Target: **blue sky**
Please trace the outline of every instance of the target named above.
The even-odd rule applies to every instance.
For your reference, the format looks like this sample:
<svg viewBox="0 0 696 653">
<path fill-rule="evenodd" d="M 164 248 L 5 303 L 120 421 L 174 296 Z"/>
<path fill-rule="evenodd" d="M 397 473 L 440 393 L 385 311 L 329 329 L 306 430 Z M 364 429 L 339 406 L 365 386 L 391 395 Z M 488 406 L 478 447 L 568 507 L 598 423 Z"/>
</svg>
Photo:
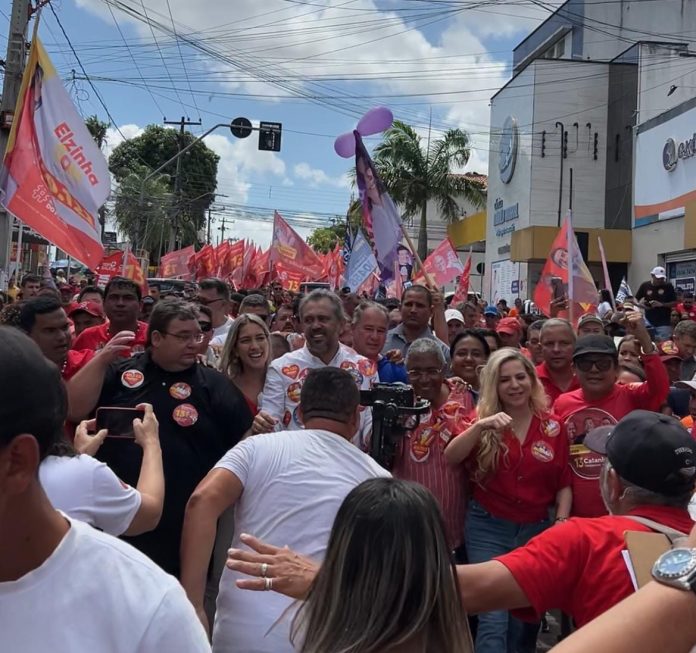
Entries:
<svg viewBox="0 0 696 653">
<path fill-rule="evenodd" d="M 351 164 L 333 153 L 333 138 L 352 129 L 364 111 L 379 104 L 390 106 L 396 117 L 414 125 L 425 137 L 431 110 L 433 131 L 460 126 L 471 133 L 473 148 L 468 170 L 487 172 L 489 98 L 510 77 L 511 48 L 549 14 L 525 0 L 510 0 L 487 4 L 465 0 L 386 0 L 205 0 L 63 0 L 55 9 L 77 55 L 119 129 L 109 130 L 109 149 L 149 124 L 186 117 L 204 123 L 191 129 L 195 134 L 238 116 L 283 123 L 282 152 L 258 152 L 256 135 L 241 141 L 222 128 L 205 140 L 221 157 L 218 186 L 217 228 L 224 213 L 228 222 L 226 235 L 251 238 L 264 247 L 269 243 L 273 208 L 282 211 L 303 235 L 345 213 L 352 192 L 345 175 Z M 51 11 L 44 9 L 39 32 L 81 113 L 110 119 L 85 78 Z M 2 32 L 6 33 L 6 12 L 1 13 Z"/>
</svg>

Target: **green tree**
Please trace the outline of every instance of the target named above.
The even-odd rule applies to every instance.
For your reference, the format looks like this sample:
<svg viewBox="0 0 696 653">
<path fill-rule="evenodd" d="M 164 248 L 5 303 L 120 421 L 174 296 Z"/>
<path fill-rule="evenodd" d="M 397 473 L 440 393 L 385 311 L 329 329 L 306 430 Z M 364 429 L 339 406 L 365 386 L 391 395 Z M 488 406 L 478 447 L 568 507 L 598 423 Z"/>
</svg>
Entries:
<svg viewBox="0 0 696 653">
<path fill-rule="evenodd" d="M 96 115 L 91 115 L 85 121 L 85 125 L 99 148 L 102 150 L 107 141 L 107 132 L 109 125 L 105 122 L 100 120 Z M 101 229 L 101 236 L 103 240 L 107 211 L 105 204 L 98 209 L 98 219 Z"/>
<path fill-rule="evenodd" d="M 342 245 L 345 239 L 346 233 L 346 224 L 342 222 L 328 227 L 316 228 L 307 239 L 307 243 L 318 252 L 322 253 L 326 253 L 333 250 L 337 242 Z"/>
<path fill-rule="evenodd" d="M 219 157 L 202 142 L 198 142 L 182 155 L 180 167 L 180 193 L 175 194 L 177 162 L 173 162 L 165 169 L 159 183 L 166 183 L 171 199 L 168 203 L 168 216 L 176 231 L 176 241 L 182 246 L 198 242 L 198 234 L 206 222 L 206 210 L 214 200 L 214 196 L 217 185 L 217 170 Z M 130 213 L 122 219 L 127 223 L 135 219 L 141 191 L 133 177 L 134 173 L 142 179 L 167 161 L 179 151 L 179 131 L 150 124 L 140 136 L 123 142 L 114 149 L 109 160 L 109 168 L 121 187 L 119 195 L 122 200 L 121 206 L 127 206 Z M 156 187 L 153 194 L 148 191 L 144 194 L 154 205 L 161 201 L 160 188 Z M 193 142 L 196 138 L 187 131 L 182 138 L 182 148 Z M 135 234 L 146 236 L 151 229 L 143 224 Z M 141 222 L 147 222 L 147 212 L 143 211 Z M 130 183 L 123 187 L 123 181 L 130 178 Z M 142 242 L 137 240 L 137 245 L 145 249 Z M 164 237 L 165 243 L 169 237 L 166 232 Z"/>
<path fill-rule="evenodd" d="M 440 139 L 433 140 L 428 147 L 422 147 L 421 138 L 411 126 L 395 120 L 393 125 L 384 135 L 383 141 L 374 149 L 374 161 L 381 178 L 392 198 L 402 209 L 406 218 L 420 214 L 418 241 L 418 253 L 422 259 L 427 255 L 427 201 L 434 200 L 444 221 L 451 223 L 461 216 L 461 210 L 457 202 L 458 198 L 465 198 L 477 207 L 485 206 L 485 196 L 481 185 L 466 177 L 452 174 L 453 168 L 461 168 L 468 162 L 470 154 L 468 133 L 459 129 L 447 130 Z"/>
</svg>

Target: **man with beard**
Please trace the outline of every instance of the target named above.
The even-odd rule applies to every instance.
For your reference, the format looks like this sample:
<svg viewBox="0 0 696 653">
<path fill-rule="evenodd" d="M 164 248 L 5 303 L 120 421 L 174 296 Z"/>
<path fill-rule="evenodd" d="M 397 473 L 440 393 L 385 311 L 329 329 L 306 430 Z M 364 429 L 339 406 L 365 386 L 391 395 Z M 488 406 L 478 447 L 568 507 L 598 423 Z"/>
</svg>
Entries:
<svg viewBox="0 0 696 653">
<path fill-rule="evenodd" d="M 299 404 L 302 385 L 310 369 L 326 366 L 338 367 L 351 373 L 360 389 L 368 389 L 378 380 L 376 363 L 361 356 L 339 342 L 339 336 L 346 322 L 341 301 L 337 295 L 324 289 L 316 289 L 301 300 L 299 311 L 300 324 L 305 340 L 303 347 L 282 356 L 270 363 L 263 391 L 261 409 L 254 419 L 253 433 L 263 433 L 275 430 L 292 430 L 302 428 L 302 423 L 297 409 Z M 360 444 L 365 442 L 371 430 L 371 411 L 363 410 L 361 414 L 361 427 L 353 443 Z"/>
</svg>

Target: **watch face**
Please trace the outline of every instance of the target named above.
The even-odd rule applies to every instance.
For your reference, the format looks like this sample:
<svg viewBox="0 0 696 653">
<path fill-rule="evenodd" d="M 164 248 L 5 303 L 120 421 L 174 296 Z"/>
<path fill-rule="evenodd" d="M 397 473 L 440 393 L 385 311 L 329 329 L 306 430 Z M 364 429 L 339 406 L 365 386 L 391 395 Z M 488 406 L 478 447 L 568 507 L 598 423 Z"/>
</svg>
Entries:
<svg viewBox="0 0 696 653">
<path fill-rule="evenodd" d="M 656 566 L 657 573 L 663 577 L 668 579 L 679 578 L 687 574 L 696 567 L 696 553 L 690 549 L 682 548 L 677 548 L 662 555 Z"/>
</svg>

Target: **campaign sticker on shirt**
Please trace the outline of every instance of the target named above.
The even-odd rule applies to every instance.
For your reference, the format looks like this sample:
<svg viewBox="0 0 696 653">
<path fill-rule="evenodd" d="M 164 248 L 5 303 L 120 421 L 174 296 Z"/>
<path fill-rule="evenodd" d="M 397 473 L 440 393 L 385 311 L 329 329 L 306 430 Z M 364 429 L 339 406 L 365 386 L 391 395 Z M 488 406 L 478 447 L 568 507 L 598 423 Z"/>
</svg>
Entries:
<svg viewBox="0 0 696 653">
<path fill-rule="evenodd" d="M 295 403 L 299 403 L 301 393 L 302 383 L 296 382 L 289 385 L 287 389 L 287 395 L 290 400 Z"/>
<path fill-rule="evenodd" d="M 560 425 L 557 421 L 553 420 L 547 420 L 543 426 L 543 430 L 546 436 L 551 438 L 556 437 L 560 434 Z"/>
<path fill-rule="evenodd" d="M 286 427 L 289 425 L 292 418 L 292 413 L 291 415 L 290 411 L 285 411 L 282 421 L 283 425 Z"/>
<path fill-rule="evenodd" d="M 303 381 L 308 375 L 311 370 L 310 368 L 303 368 L 300 372 L 298 378 L 299 381 Z"/>
<path fill-rule="evenodd" d="M 302 421 L 300 418 L 299 410 L 299 406 L 294 409 L 292 417 L 296 424 L 300 426 L 304 426 Z"/>
<path fill-rule="evenodd" d="M 121 381 L 122 385 L 128 388 L 133 389 L 140 387 L 144 381 L 144 374 L 139 370 L 131 369 L 123 372 L 121 376 Z"/>
<path fill-rule="evenodd" d="M 300 370 L 298 364 L 293 364 L 291 365 L 285 366 L 280 370 L 284 375 L 292 379 L 296 379 L 298 375 Z"/>
<path fill-rule="evenodd" d="M 174 399 L 181 400 L 187 399 L 191 394 L 191 387 L 189 384 L 182 382 L 178 382 L 169 387 L 169 393 Z"/>
<path fill-rule="evenodd" d="M 198 419 L 198 411 L 193 405 L 186 403 L 177 406 L 172 413 L 172 417 L 179 426 L 186 427 L 194 426 Z"/>
<path fill-rule="evenodd" d="M 554 458 L 554 450 L 545 442 L 540 440 L 533 443 L 531 448 L 531 452 L 534 457 L 538 460 L 545 463 L 551 462 Z"/>
<path fill-rule="evenodd" d="M 364 379 L 363 375 L 355 368 L 349 368 L 347 370 L 355 381 L 359 389 L 361 387 Z"/>
<path fill-rule="evenodd" d="M 418 463 L 422 463 L 427 461 L 430 455 L 430 446 L 436 435 L 436 431 L 429 427 L 428 427 L 416 432 L 411 435 L 411 441 L 410 452 L 412 460 Z"/>
<path fill-rule="evenodd" d="M 569 460 L 571 469 L 576 476 L 589 480 L 599 479 L 601 468 L 605 457 L 588 449 L 583 444 L 586 434 L 595 427 L 617 424 L 617 420 L 607 412 L 595 407 L 583 407 L 570 415 L 565 419 L 565 426 L 570 444 L 570 456 Z"/>
<path fill-rule="evenodd" d="M 373 376 L 376 372 L 376 366 L 374 362 L 367 359 L 361 359 L 358 364 L 358 368 L 361 373 L 366 376 Z"/>
<path fill-rule="evenodd" d="M 346 370 L 350 371 L 351 370 L 357 370 L 357 367 L 355 363 L 351 361 L 344 361 L 340 364 L 340 368 Z"/>
</svg>

